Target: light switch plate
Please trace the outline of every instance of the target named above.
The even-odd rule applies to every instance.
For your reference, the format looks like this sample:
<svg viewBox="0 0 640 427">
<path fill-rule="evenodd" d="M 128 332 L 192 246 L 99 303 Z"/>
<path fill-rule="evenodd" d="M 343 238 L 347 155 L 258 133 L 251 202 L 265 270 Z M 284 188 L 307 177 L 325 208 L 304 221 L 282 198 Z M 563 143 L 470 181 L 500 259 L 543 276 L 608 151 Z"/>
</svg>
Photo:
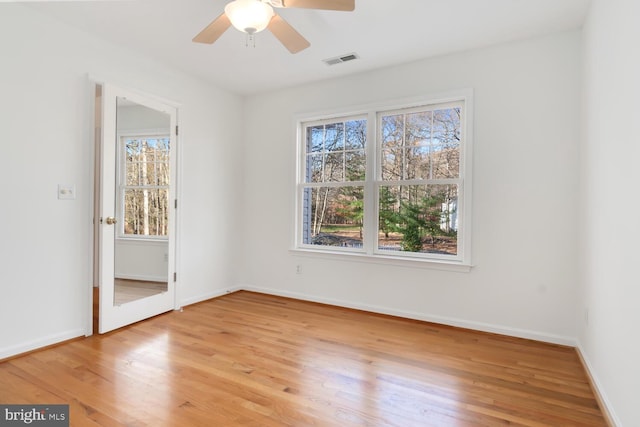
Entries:
<svg viewBox="0 0 640 427">
<path fill-rule="evenodd" d="M 72 200 L 76 198 L 76 194 L 75 185 L 58 184 L 58 199 L 63 200 Z"/>
</svg>

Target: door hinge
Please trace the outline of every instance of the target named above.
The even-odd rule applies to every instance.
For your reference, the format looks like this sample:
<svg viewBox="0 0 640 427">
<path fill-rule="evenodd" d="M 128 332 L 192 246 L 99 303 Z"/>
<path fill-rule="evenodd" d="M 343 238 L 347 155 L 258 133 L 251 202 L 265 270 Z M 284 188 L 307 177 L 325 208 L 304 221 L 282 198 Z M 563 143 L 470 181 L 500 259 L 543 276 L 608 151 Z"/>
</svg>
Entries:
<svg viewBox="0 0 640 427">
<path fill-rule="evenodd" d="M 173 274 L 173 281 L 176 282 L 177 282 L 177 274 L 175 271 Z"/>
<path fill-rule="evenodd" d="M 176 198 L 174 201 L 174 208 L 177 209 L 178 205 L 178 201 Z"/>
<path fill-rule="evenodd" d="M 176 124 L 175 131 L 176 137 L 179 133 L 179 126 L 177 125 Z"/>
</svg>

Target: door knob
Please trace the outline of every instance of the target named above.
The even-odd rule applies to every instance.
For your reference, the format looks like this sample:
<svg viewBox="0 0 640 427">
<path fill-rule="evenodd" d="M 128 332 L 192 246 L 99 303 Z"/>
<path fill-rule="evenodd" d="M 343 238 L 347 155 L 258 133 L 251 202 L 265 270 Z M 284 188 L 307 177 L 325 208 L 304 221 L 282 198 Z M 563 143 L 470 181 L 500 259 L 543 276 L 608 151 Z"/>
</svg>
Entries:
<svg viewBox="0 0 640 427">
<path fill-rule="evenodd" d="M 112 225 L 116 223 L 117 221 L 115 217 L 108 217 L 106 218 L 106 222 L 108 225 Z"/>
</svg>

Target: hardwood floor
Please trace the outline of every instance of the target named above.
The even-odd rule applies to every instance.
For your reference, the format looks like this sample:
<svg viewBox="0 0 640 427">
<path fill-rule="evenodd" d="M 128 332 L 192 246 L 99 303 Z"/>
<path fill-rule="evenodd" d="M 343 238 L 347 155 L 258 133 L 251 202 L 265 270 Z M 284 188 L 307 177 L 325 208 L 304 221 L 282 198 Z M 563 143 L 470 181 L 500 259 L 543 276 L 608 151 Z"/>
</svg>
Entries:
<svg viewBox="0 0 640 427">
<path fill-rule="evenodd" d="M 247 292 L 238 292 L 144 321 L 108 334 L 81 339 L 0 363 L 0 403 L 70 403 L 71 426 L 247 426 L 264 427 L 287 426 L 505 426 L 606 426 L 576 352 L 571 348 Z"/>
</svg>

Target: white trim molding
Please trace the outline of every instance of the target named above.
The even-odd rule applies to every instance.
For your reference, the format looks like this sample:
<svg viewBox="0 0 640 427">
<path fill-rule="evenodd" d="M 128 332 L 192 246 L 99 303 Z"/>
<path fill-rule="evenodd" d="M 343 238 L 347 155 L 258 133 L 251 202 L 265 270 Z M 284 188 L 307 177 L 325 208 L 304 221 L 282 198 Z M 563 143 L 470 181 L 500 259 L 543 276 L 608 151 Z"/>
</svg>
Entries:
<svg viewBox="0 0 640 427">
<path fill-rule="evenodd" d="M 65 341 L 85 336 L 86 332 L 84 328 L 71 330 L 57 334 L 48 335 L 35 340 L 30 341 L 7 347 L 0 348 L 0 362 L 4 359 L 16 356 L 45 347 L 61 343 Z"/>
<path fill-rule="evenodd" d="M 576 339 L 572 337 L 544 333 L 528 330 L 509 327 L 505 326 L 435 315 L 424 314 L 410 311 L 390 309 L 380 306 L 365 304 L 354 304 L 346 301 L 293 292 L 282 291 L 270 288 L 260 287 L 249 285 L 243 285 L 237 289 L 278 296 L 348 308 L 416 320 L 434 323 L 502 335 L 539 341 L 573 347 L 576 347 Z"/>
<path fill-rule="evenodd" d="M 610 401 L 606 396 L 603 390 L 604 390 L 601 383 L 598 379 L 592 366 L 579 340 L 576 346 L 576 351 L 588 377 L 590 385 L 595 396 L 601 411 L 605 420 L 610 427 L 615 427 L 622 426 L 621 422 L 614 412 Z"/>
</svg>

